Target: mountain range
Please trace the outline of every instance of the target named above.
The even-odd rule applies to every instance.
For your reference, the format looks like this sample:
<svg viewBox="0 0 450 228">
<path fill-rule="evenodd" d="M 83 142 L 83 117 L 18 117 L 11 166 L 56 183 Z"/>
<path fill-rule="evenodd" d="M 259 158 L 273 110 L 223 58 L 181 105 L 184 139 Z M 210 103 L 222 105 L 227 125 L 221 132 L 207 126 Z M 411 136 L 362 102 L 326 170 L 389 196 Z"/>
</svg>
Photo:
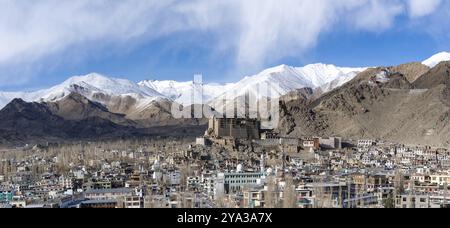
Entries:
<svg viewBox="0 0 450 228">
<path fill-rule="evenodd" d="M 428 67 L 422 63 L 411 63 L 393 67 L 377 67 L 366 70 L 344 85 L 318 97 L 313 96 L 311 91 L 295 91 L 281 98 L 281 121 L 278 129 L 282 134 L 295 137 L 329 136 L 340 136 L 349 139 L 379 139 L 412 145 L 424 145 L 440 147 L 450 147 L 450 61 L 438 62 L 433 61 Z"/>
<path fill-rule="evenodd" d="M 75 76 L 56 86 L 47 89 L 31 92 L 0 92 L 0 108 L 5 106 L 7 103 L 16 98 L 20 98 L 28 102 L 53 102 L 61 99 L 67 96 L 73 92 L 78 93 L 92 100 L 105 104 L 118 100 L 132 100 L 137 108 L 145 109 L 150 104 L 155 101 L 160 99 L 173 101 L 185 106 L 193 105 L 192 95 L 197 88 L 193 82 L 187 82 L 147 80 L 136 83 L 123 79 L 112 78 L 96 73 L 92 73 L 84 76 Z M 254 87 L 265 83 L 269 84 L 272 88 L 276 88 L 277 93 L 270 96 L 273 97 L 278 97 L 296 89 L 307 87 L 314 88 L 324 87 L 330 90 L 343 84 L 353 78 L 358 73 L 365 70 L 365 68 L 341 68 L 333 65 L 317 64 L 314 64 L 303 67 L 292 67 L 284 65 L 268 69 L 254 76 L 248 76 L 236 83 L 220 84 L 213 83 L 209 84 L 202 84 L 201 90 L 202 98 L 199 103 L 206 104 L 212 102 L 226 91 L 233 91 L 233 98 L 243 95 L 245 91 L 252 91 Z"/>
<path fill-rule="evenodd" d="M 443 52 L 435 55 L 421 63 L 411 63 L 390 67 L 368 67 L 348 68 L 324 64 L 313 64 L 302 67 L 294 67 L 283 65 L 268 69 L 252 76 L 248 76 L 237 82 L 225 84 L 204 84 L 200 87 L 192 82 L 163 81 L 147 80 L 136 83 L 128 80 L 113 78 L 94 73 L 88 75 L 72 77 L 60 84 L 47 89 L 31 92 L 0 92 L 0 143 L 15 142 L 25 142 L 32 139 L 48 140 L 117 137 L 146 134 L 157 134 L 164 127 L 183 128 L 187 131 L 202 131 L 207 120 L 201 119 L 174 119 L 171 114 L 171 108 L 174 103 L 180 104 L 187 112 L 191 112 L 189 108 L 195 105 L 207 105 L 219 111 L 224 111 L 220 101 L 237 99 L 251 92 L 258 98 L 282 98 L 282 118 L 278 132 L 287 135 L 337 135 L 345 137 L 369 137 L 405 140 L 422 138 L 426 142 L 432 142 L 438 144 L 448 143 L 448 112 L 450 92 L 448 80 L 450 53 Z M 272 88 L 270 93 L 258 90 L 262 85 Z M 416 124 L 424 114 L 427 118 L 423 126 Z M 202 95 L 200 99 L 192 99 L 194 92 Z M 411 129 L 417 130 L 411 138 Z M 402 123 L 401 127 L 395 124 Z"/>
</svg>

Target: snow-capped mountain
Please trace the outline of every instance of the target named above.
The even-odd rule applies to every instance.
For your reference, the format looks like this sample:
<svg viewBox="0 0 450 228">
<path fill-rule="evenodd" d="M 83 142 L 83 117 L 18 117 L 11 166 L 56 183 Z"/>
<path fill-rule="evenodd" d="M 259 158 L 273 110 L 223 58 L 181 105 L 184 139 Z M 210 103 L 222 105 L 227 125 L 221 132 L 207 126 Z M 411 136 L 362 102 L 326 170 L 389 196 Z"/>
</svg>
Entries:
<svg viewBox="0 0 450 228">
<path fill-rule="evenodd" d="M 202 99 L 201 103 L 207 103 L 220 95 L 225 91 L 229 90 L 229 89 L 235 85 L 233 83 L 223 84 L 218 84 L 214 83 L 208 84 L 204 84 L 200 87 L 194 84 L 192 81 L 188 82 L 179 82 L 171 80 L 160 81 L 154 80 L 146 80 L 138 83 L 138 85 L 152 89 L 160 93 L 174 101 L 180 104 L 185 105 L 190 105 L 194 103 L 192 100 L 194 90 L 196 94 L 202 94 L 201 100 Z"/>
<path fill-rule="evenodd" d="M 149 98 L 164 97 L 161 94 L 147 87 L 140 86 L 133 82 L 128 80 L 122 79 L 111 78 L 95 73 L 94 73 L 83 76 L 76 76 L 70 78 L 61 84 L 46 90 L 40 92 L 40 98 L 44 101 L 54 101 L 62 98 L 73 92 L 79 93 L 89 98 L 93 98 L 96 94 L 100 94 L 116 96 L 129 96 L 142 99 L 143 98 Z"/>
<path fill-rule="evenodd" d="M 228 95 L 232 94 L 231 99 L 241 96 L 247 91 L 257 92 L 257 98 L 266 97 L 278 97 L 286 94 L 294 90 L 306 87 L 315 88 L 326 85 L 328 91 L 341 85 L 350 80 L 359 72 L 365 68 L 340 68 L 332 65 L 318 64 L 314 64 L 303 67 L 292 67 L 283 65 L 265 70 L 257 75 L 246 77 L 237 83 L 219 84 L 212 83 L 210 84 L 196 85 L 192 82 L 162 81 L 147 80 L 136 83 L 123 79 L 111 78 L 95 73 L 90 74 L 83 76 L 75 76 L 68 79 L 62 83 L 51 88 L 32 92 L 0 92 L 0 109 L 15 98 L 20 98 L 28 102 L 52 102 L 57 101 L 67 96 L 72 93 L 77 93 L 82 95 L 89 99 L 106 105 L 107 107 L 111 100 L 118 100 L 124 102 L 119 98 L 128 97 L 132 98 L 137 102 L 134 105 L 135 109 L 145 109 L 147 105 L 159 98 L 171 100 L 186 106 L 195 103 L 202 103 L 204 104 L 213 102 L 215 98 L 223 97 L 226 91 Z M 267 86 L 273 89 L 271 94 L 267 94 L 266 90 L 258 89 L 262 86 Z M 201 99 L 192 100 L 194 92 L 197 94 L 202 94 Z"/>
<path fill-rule="evenodd" d="M 99 74 L 93 73 L 83 76 L 76 76 L 72 77 L 60 84 L 50 88 L 33 92 L 0 92 L 0 107 L 4 107 L 9 102 L 15 98 L 20 98 L 28 102 L 52 102 L 57 101 L 67 96 L 72 93 L 77 93 L 82 95 L 89 99 L 102 103 L 101 97 L 109 96 L 112 97 L 128 96 L 136 99 L 142 102 L 150 102 L 157 98 L 163 98 L 164 96 L 153 89 L 143 86 L 137 84 L 128 80 L 111 78 Z"/>
<path fill-rule="evenodd" d="M 431 68 L 435 67 L 437 65 L 442 62 L 446 61 L 450 61 L 450 53 L 446 52 L 441 52 L 437 54 L 436 54 L 421 63 Z"/>
<path fill-rule="evenodd" d="M 57 101 L 73 93 L 78 93 L 93 101 L 99 102 L 108 106 L 114 106 L 113 111 L 128 110 L 131 106 L 135 111 L 143 110 L 157 99 L 171 100 L 186 106 L 195 103 L 209 104 L 213 106 L 221 100 L 233 100 L 249 92 L 255 95 L 257 99 L 265 97 L 276 98 L 295 90 L 307 87 L 314 89 L 319 89 L 323 92 L 327 92 L 339 87 L 353 79 L 358 74 L 368 68 L 348 68 L 318 63 L 307 65 L 303 67 L 295 67 L 283 65 L 267 69 L 255 75 L 245 77 L 237 83 L 221 84 L 204 84 L 200 87 L 192 82 L 162 81 L 147 80 L 137 83 L 123 79 L 110 78 L 99 74 L 94 73 L 83 76 L 72 77 L 60 84 L 50 88 L 33 92 L 0 92 L 0 109 L 15 98 L 20 98 L 28 102 L 50 102 Z M 423 64 L 431 68 L 443 61 L 450 61 L 450 52 L 441 52 L 424 61 Z M 202 94 L 201 99 L 192 100 L 194 94 Z"/>
<path fill-rule="evenodd" d="M 29 92 L 31 93 L 23 92 L 0 92 L 0 109 L 3 108 L 3 107 L 14 99 L 16 98 L 20 98 L 26 101 L 35 101 L 39 99 L 38 93 L 36 92 Z"/>
<path fill-rule="evenodd" d="M 348 74 L 343 74 L 343 75 L 333 80 L 332 81 L 318 87 L 322 93 L 326 93 L 332 91 L 332 90 L 337 88 L 352 80 L 357 74 L 365 70 L 367 68 L 360 68 L 362 69 L 353 68 L 358 71 L 353 71 L 346 73 Z"/>
<path fill-rule="evenodd" d="M 312 64 L 302 67 L 293 67 L 285 65 L 281 65 L 276 67 L 267 69 L 256 75 L 246 77 L 237 83 L 228 90 L 226 94 L 221 95 L 219 99 L 231 100 L 244 95 L 249 92 L 255 95 L 258 100 L 264 97 L 272 98 L 276 98 L 295 90 L 307 87 L 315 89 L 327 85 L 327 90 L 331 90 L 342 85 L 355 77 L 360 72 L 365 70 L 367 68 L 347 68 L 337 67 L 333 65 L 319 64 Z"/>
</svg>

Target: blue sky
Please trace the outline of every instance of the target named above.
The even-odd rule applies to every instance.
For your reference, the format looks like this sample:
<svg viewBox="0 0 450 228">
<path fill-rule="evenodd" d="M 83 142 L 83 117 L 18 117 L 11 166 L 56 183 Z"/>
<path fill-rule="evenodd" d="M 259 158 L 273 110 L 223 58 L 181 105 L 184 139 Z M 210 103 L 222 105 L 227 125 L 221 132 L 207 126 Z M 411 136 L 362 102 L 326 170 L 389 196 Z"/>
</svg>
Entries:
<svg viewBox="0 0 450 228">
<path fill-rule="evenodd" d="M 450 50 L 450 27 L 441 22 L 450 20 L 450 2 L 438 0 L 320 0 L 240 1 L 236 0 L 220 1 L 193 0 L 183 1 L 125 0 L 121 1 L 103 0 L 90 1 L 86 0 L 62 1 L 44 0 L 31 3 L 27 1 L 0 0 L 0 90 L 7 91 L 40 89 L 59 83 L 71 76 L 95 72 L 111 76 L 125 78 L 135 81 L 150 79 L 165 80 L 169 79 L 185 81 L 192 80 L 193 74 L 202 73 L 207 82 L 234 82 L 246 75 L 254 74 L 266 68 L 281 64 L 299 66 L 319 62 L 334 64 L 340 66 L 366 66 L 393 65 L 413 61 L 421 61 L 438 52 Z"/>
</svg>

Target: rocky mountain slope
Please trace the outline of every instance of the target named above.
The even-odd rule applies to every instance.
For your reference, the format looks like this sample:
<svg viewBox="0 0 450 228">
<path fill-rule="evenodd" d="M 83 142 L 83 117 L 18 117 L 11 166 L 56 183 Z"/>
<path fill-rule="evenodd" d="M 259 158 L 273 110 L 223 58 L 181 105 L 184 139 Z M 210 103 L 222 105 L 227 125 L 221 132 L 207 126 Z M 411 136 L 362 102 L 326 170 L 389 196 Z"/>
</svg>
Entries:
<svg viewBox="0 0 450 228">
<path fill-rule="evenodd" d="M 20 99 L 15 99 L 6 106 L 0 112 L 0 145 L 5 146 L 14 146 L 32 143 L 59 142 L 85 140 L 91 141 L 107 139 L 142 137 L 154 137 L 152 136 L 164 137 L 168 136 L 173 137 L 193 137 L 202 134 L 206 129 L 204 125 L 206 123 L 200 120 L 192 119 L 185 122 L 182 121 L 169 123 L 163 126 L 159 124 L 149 124 L 144 122 L 128 120 L 124 115 L 111 113 L 106 108 L 99 104 L 93 102 L 78 94 L 73 94 L 56 102 L 37 103 L 35 102 L 26 102 Z"/>
<path fill-rule="evenodd" d="M 55 102 L 50 102 L 44 103 L 49 109 L 52 113 L 66 120 L 73 120 L 77 121 L 97 117 L 103 119 L 105 119 L 117 124 L 127 126 L 134 126 L 137 124 L 132 121 L 127 119 L 124 114 L 118 114 L 110 112 L 106 107 L 99 103 L 94 102 L 79 94 L 75 93 L 71 93 L 70 95 L 62 99 Z"/>
<path fill-rule="evenodd" d="M 280 132 L 293 136 L 340 136 L 348 138 L 372 138 L 389 140 L 411 144 L 421 144 L 441 146 L 450 146 L 450 128 L 449 119 L 450 107 L 448 94 L 449 88 L 449 80 L 450 62 L 444 62 L 420 76 L 412 83 L 411 72 L 417 72 L 417 64 L 386 68 L 373 68 L 361 73 L 353 80 L 341 87 L 316 99 L 292 99 L 282 102 L 282 117 L 279 128 Z"/>
<path fill-rule="evenodd" d="M 54 114 L 46 104 L 38 103 L 28 103 L 20 99 L 15 99 L 0 111 L 0 139 L 5 143 L 54 140 L 61 140 L 68 139 L 72 140 L 81 139 L 90 139 L 94 140 L 99 138 L 124 136 L 133 134 L 133 128 L 128 127 L 116 124 L 106 119 L 103 119 L 97 116 L 91 116 L 78 120 L 67 120 L 59 116 Z"/>
</svg>

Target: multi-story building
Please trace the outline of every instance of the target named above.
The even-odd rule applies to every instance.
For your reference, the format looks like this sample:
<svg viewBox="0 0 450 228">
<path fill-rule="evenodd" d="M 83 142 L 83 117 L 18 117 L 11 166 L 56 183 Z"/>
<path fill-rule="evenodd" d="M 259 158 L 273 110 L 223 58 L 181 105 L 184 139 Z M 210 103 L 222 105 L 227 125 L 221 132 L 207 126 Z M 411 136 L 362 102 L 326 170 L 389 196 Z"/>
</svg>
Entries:
<svg viewBox="0 0 450 228">
<path fill-rule="evenodd" d="M 124 199 L 124 207 L 127 208 L 143 208 L 144 206 L 144 198 L 136 195 L 132 195 L 130 196 L 126 196 Z"/>
<path fill-rule="evenodd" d="M 112 188 L 112 184 L 110 180 L 97 179 L 93 179 L 83 185 L 83 189 L 87 190 L 92 189 L 110 189 Z"/>
<path fill-rule="evenodd" d="M 426 195 L 425 195 L 406 194 L 402 195 L 398 195 L 395 200 L 395 207 L 398 208 L 429 208 L 430 206 L 430 198 Z"/>
<path fill-rule="evenodd" d="M 374 141 L 372 140 L 358 140 L 358 145 L 357 143 L 358 148 L 368 148 L 374 145 Z"/>
<path fill-rule="evenodd" d="M 189 176 L 186 181 L 187 181 L 186 186 L 187 184 L 187 188 L 191 190 L 195 190 L 199 188 L 200 188 L 201 184 L 200 177 L 196 176 Z"/>
<path fill-rule="evenodd" d="M 324 138 L 326 137 L 322 137 L 319 139 L 320 143 L 320 147 L 324 149 L 341 149 L 342 147 L 342 139 L 339 137 L 332 137 Z"/>
<path fill-rule="evenodd" d="M 305 149 L 309 149 L 318 150 L 320 149 L 320 139 L 318 138 L 309 138 L 311 139 L 307 139 L 303 140 L 303 146 Z"/>
<path fill-rule="evenodd" d="M 13 199 L 14 193 L 15 192 L 11 191 L 0 190 L 0 202 L 11 201 Z"/>
<path fill-rule="evenodd" d="M 240 118 L 219 118 L 215 117 L 209 120 L 209 126 L 207 131 L 207 135 L 216 138 L 224 138 L 245 139 L 249 140 L 254 139 L 260 139 L 260 131 L 261 125 L 260 121 L 256 119 Z"/>
<path fill-rule="evenodd" d="M 117 208 L 118 206 L 118 202 L 115 200 L 108 199 L 104 199 L 102 200 L 89 200 L 81 202 L 78 207 L 81 208 L 93 208 L 102 209 L 113 208 Z"/>
<path fill-rule="evenodd" d="M 87 198 L 93 200 L 99 200 L 112 199 L 116 200 L 120 198 L 126 199 L 124 198 L 129 197 L 130 197 L 134 195 L 134 190 L 129 188 L 119 188 L 115 189 L 93 189 L 87 190 L 84 194 L 85 198 Z"/>
<path fill-rule="evenodd" d="M 437 174 L 433 175 L 430 175 L 431 179 L 431 183 L 434 184 L 441 185 L 439 186 L 443 186 L 445 185 L 450 186 L 450 175 L 446 174 Z"/>
<path fill-rule="evenodd" d="M 259 188 L 254 188 L 248 189 L 243 191 L 243 206 L 247 208 L 264 208 L 265 204 L 265 189 L 261 187 Z"/>
<path fill-rule="evenodd" d="M 234 173 L 221 173 L 218 175 L 218 179 L 223 179 L 224 187 L 224 189 L 226 193 L 242 191 L 244 187 L 252 187 L 260 185 L 262 183 L 262 179 L 264 175 L 263 173 L 259 172 L 251 173 L 238 172 Z"/>
</svg>

